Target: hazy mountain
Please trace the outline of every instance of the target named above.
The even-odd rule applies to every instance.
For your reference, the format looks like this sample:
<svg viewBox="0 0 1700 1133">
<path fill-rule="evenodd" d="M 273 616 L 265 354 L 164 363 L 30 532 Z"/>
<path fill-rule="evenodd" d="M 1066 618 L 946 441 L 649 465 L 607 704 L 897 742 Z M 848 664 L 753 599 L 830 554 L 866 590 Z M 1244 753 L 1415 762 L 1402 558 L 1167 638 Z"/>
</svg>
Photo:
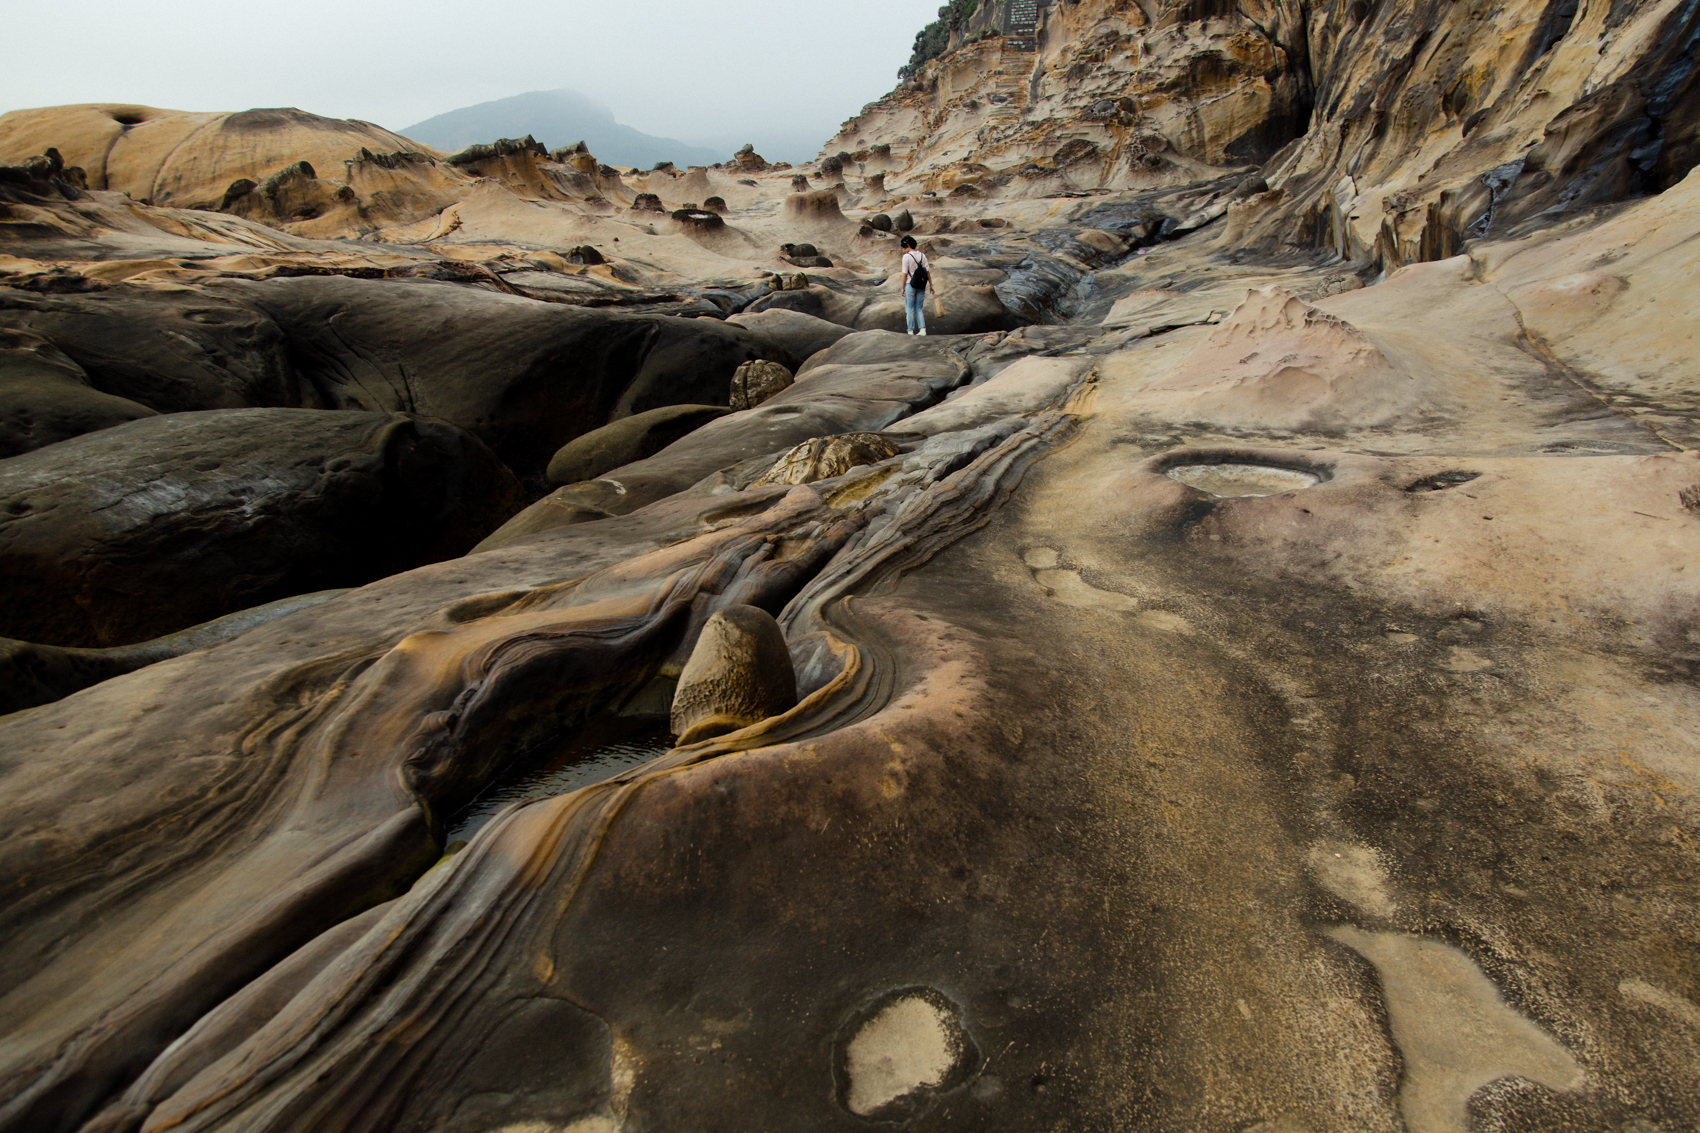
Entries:
<svg viewBox="0 0 1700 1133">
<path fill-rule="evenodd" d="M 649 135 L 618 123 L 610 109 L 573 90 L 561 89 L 528 93 L 447 112 L 399 131 L 405 136 L 448 152 L 503 137 L 518 138 L 529 134 L 552 149 L 583 140 L 598 159 L 615 165 L 648 167 L 665 160 L 680 165 L 704 165 L 729 159 L 732 153 Z"/>
</svg>

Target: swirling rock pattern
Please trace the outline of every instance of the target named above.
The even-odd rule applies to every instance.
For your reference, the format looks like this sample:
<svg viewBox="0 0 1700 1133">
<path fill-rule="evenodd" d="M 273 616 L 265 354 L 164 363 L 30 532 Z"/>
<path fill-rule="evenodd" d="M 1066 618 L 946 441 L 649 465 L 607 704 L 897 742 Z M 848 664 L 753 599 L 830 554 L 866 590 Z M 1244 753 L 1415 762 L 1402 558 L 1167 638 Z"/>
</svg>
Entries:
<svg viewBox="0 0 1700 1133">
<path fill-rule="evenodd" d="M 267 495 L 351 474 L 312 457 L 228 485 L 184 450 L 199 496 L 135 528 L 150 538 L 191 530 L 204 509 L 256 523 L 254 539 L 172 564 L 172 590 L 148 553 L 58 609 L 92 612 L 136 581 L 189 619 L 286 520 L 302 532 L 272 565 L 306 589 L 359 538 L 395 553 L 455 533 L 477 552 L 438 561 L 268 603 L 128 645 L 1 641 L 0 790 L 0 1131 L 81 1133 L 956 1128 L 1295 1131 L 1681 1130 L 1700 1125 L 1699 762 L 1700 385 L 1694 374 L 1693 10 L 1667 5 L 1167 5 L 980 5 L 956 40 L 803 167 L 624 170 L 524 142 L 478 148 L 461 165 L 321 120 L 273 120 L 289 152 L 265 151 L 229 117 L 92 107 L 0 117 L 0 324 L 13 351 L 2 478 L 53 469 L 0 505 L 0 527 L 107 524 L 90 473 L 159 455 L 126 439 L 264 419 L 264 436 L 406 430 L 455 441 L 532 502 L 505 523 L 468 505 L 266 511 Z M 952 334 L 894 334 L 896 250 L 876 215 L 926 242 Z M 462 841 L 463 821 L 606 734 L 661 736 L 642 763 L 572 763 L 575 790 L 506 804 Z M 94 537 L 41 556 L 10 590 L 63 582 L 123 543 Z M 795 371 L 794 384 L 750 409 L 722 405 L 737 366 L 762 359 Z M 165 154 L 153 205 L 112 191 L 128 160 Z M 544 468 L 576 436 L 594 473 L 554 487 Z M 413 498 L 368 443 L 359 482 Z M 880 438 L 855 460 L 822 460 L 845 433 Z M 668 218 L 718 196 L 712 233 Z M 828 263 L 784 291 L 802 244 Z M 160 491 L 170 477 L 143 471 L 121 498 Z M 236 463 L 265 453 L 228 425 Z"/>
</svg>

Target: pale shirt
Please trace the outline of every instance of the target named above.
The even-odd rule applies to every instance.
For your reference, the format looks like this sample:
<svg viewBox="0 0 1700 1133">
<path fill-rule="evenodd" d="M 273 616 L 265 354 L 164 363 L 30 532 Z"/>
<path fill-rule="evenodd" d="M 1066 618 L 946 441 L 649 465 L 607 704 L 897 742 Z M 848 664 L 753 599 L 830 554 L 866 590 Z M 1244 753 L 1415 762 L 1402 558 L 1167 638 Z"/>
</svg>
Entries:
<svg viewBox="0 0 1700 1133">
<path fill-rule="evenodd" d="M 904 252 L 902 259 L 902 269 L 904 277 L 904 284 L 907 289 L 909 283 L 909 279 L 917 267 L 926 267 L 930 274 L 930 265 L 925 255 L 918 250 L 909 250 Z"/>
</svg>

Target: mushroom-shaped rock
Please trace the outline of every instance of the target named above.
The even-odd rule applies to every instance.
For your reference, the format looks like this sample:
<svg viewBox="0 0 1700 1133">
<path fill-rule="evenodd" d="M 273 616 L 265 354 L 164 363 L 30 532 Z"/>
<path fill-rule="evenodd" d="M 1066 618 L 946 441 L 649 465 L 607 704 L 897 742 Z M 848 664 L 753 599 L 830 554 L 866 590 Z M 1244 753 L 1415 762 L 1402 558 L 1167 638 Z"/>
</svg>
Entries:
<svg viewBox="0 0 1700 1133">
<path fill-rule="evenodd" d="M 743 364 L 735 371 L 731 386 L 730 400 L 731 408 L 737 410 L 752 408 L 792 385 L 794 379 L 791 371 L 779 363 L 765 360 L 753 360 Z"/>
<path fill-rule="evenodd" d="M 659 407 L 618 420 L 574 439 L 557 451 L 548 466 L 546 475 L 551 484 L 563 485 L 593 479 L 612 469 L 649 457 L 704 424 L 731 411 L 721 406 L 686 404 Z"/>
<path fill-rule="evenodd" d="M 638 193 L 633 201 L 632 210 L 637 211 L 664 212 L 666 211 L 658 195 L 651 193 Z"/>
<path fill-rule="evenodd" d="M 671 728 L 682 746 L 738 730 L 789 710 L 798 702 L 795 674 L 787 642 L 772 615 L 752 605 L 731 605 L 708 618 L 680 678 L 671 709 Z"/>
<path fill-rule="evenodd" d="M 910 210 L 904 209 L 893 218 L 893 224 L 896 230 L 906 232 L 912 230 L 915 225 L 914 219 Z"/>
<path fill-rule="evenodd" d="M 728 209 L 727 203 L 723 197 L 715 195 L 706 198 L 701 207 L 708 211 L 724 214 Z"/>
<path fill-rule="evenodd" d="M 809 191 L 810 187 L 807 176 L 802 174 L 796 174 L 792 179 L 791 186 L 793 192 L 800 193 Z"/>
<path fill-rule="evenodd" d="M 855 467 L 877 463 L 897 455 L 901 451 L 896 444 L 877 433 L 855 432 L 811 439 L 795 447 L 780 457 L 752 486 L 776 484 L 805 484 L 841 475 Z"/>
<path fill-rule="evenodd" d="M 840 221 L 843 217 L 837 193 L 830 189 L 793 194 L 785 200 L 785 213 L 789 219 Z"/>
<path fill-rule="evenodd" d="M 893 219 L 889 215 L 881 213 L 869 218 L 868 223 L 872 228 L 882 232 L 892 232 L 894 225 Z"/>
<path fill-rule="evenodd" d="M 685 230 L 695 232 L 711 232 L 725 228 L 725 221 L 715 212 L 700 208 L 682 208 L 672 213 L 672 219 L 680 224 Z"/>
</svg>

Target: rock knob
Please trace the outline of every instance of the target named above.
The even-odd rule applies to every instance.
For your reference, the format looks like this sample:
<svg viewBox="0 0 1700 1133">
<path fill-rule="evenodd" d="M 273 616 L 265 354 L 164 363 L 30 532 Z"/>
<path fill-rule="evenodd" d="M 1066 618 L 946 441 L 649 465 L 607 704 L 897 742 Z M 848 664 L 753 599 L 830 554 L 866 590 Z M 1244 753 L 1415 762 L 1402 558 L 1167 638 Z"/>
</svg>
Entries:
<svg viewBox="0 0 1700 1133">
<path fill-rule="evenodd" d="M 795 675 L 788 646 L 774 617 L 761 609 L 747 605 L 732 605 L 713 614 L 704 625 L 696 645 L 681 674 L 671 711 L 671 728 L 681 746 L 736 731 L 794 707 L 797 702 Z"/>
</svg>

